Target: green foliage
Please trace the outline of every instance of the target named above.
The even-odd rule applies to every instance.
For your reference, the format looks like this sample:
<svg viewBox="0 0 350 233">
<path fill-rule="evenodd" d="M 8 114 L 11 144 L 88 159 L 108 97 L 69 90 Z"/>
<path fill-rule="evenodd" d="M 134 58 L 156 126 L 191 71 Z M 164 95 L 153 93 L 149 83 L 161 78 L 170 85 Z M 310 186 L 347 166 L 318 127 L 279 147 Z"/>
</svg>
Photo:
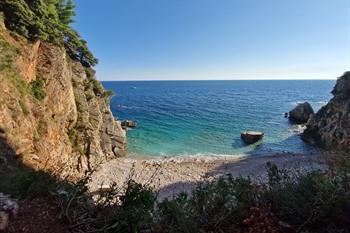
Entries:
<svg viewBox="0 0 350 233">
<path fill-rule="evenodd" d="M 0 71 L 3 71 L 7 69 L 10 69 L 12 66 L 13 61 L 16 55 L 20 54 L 19 53 L 18 49 L 12 46 L 6 41 L 1 37 L 0 38 Z"/>
<path fill-rule="evenodd" d="M 326 172 L 318 171 L 311 172 L 305 175 L 289 174 L 286 171 L 280 170 L 274 165 L 269 165 L 269 184 L 264 186 L 264 191 L 261 200 L 266 205 L 271 207 L 273 212 L 281 219 L 291 224 L 299 227 L 299 230 L 306 228 L 317 229 L 317 232 L 329 232 L 337 228 L 341 229 L 347 224 L 344 219 L 350 219 L 350 197 L 349 180 L 343 179 L 346 177 L 338 176 L 329 176 Z M 329 228 L 318 229 L 319 226 L 328 226 Z"/>
<path fill-rule="evenodd" d="M 37 39 L 50 42 L 55 44 L 64 46 L 71 57 L 80 61 L 84 66 L 88 67 L 96 65 L 98 61 L 89 50 L 86 41 L 82 40 L 77 32 L 69 26 L 73 22 L 73 18 L 75 14 L 74 10 L 75 6 L 72 0 L 29 0 L 2 0 L 0 3 L 0 11 L 4 12 L 5 16 L 5 23 L 8 28 L 33 41 Z"/>
<path fill-rule="evenodd" d="M 45 87 L 44 88 L 45 84 L 44 82 L 41 78 L 37 78 L 37 79 L 31 82 L 30 85 L 30 92 L 34 97 L 40 101 L 42 101 L 45 97 L 46 96 Z"/>
<path fill-rule="evenodd" d="M 229 175 L 198 186 L 190 195 L 182 193 L 173 198 L 160 201 L 156 201 L 156 194 L 149 186 L 139 184 L 132 180 L 128 181 L 123 189 L 118 189 L 114 184 L 107 193 L 103 193 L 94 207 L 91 203 L 91 199 L 87 193 L 86 185 L 89 179 L 85 178 L 75 186 L 72 186 L 60 191 L 56 191 L 55 195 L 59 200 L 62 211 L 62 215 L 72 226 L 72 231 L 77 232 L 181 232 L 189 233 L 196 232 L 325 232 L 348 232 L 350 215 L 350 192 L 348 184 L 342 175 L 332 175 L 317 170 L 304 175 L 283 170 L 272 164 L 268 164 L 268 181 L 261 184 L 255 184 L 248 178 L 234 178 Z M 35 179 L 28 175 L 18 180 L 24 188 L 19 192 L 32 193 L 36 189 Z"/>
<path fill-rule="evenodd" d="M 72 0 L 68 0 L 65 4 L 65 1 L 63 0 L 58 0 L 56 4 L 55 3 L 59 19 L 62 24 L 67 26 L 74 22 L 73 18 L 76 14 L 75 13 L 75 6 Z"/>
<path fill-rule="evenodd" d="M 88 76 L 87 81 L 85 84 L 85 90 L 91 89 L 95 95 L 96 96 L 104 96 L 102 95 L 106 92 L 105 91 L 101 83 L 93 76 Z"/>
<path fill-rule="evenodd" d="M 103 92 L 102 97 L 108 98 L 114 96 L 115 94 L 113 90 L 107 90 Z"/>
<path fill-rule="evenodd" d="M 161 216 L 159 224 L 163 230 L 167 227 L 168 232 L 195 232 L 199 229 L 199 225 L 195 222 L 195 217 L 192 206 L 191 207 L 190 199 L 186 193 L 181 193 L 172 200 L 166 199 L 158 205 L 159 216 Z"/>
<path fill-rule="evenodd" d="M 126 185 L 126 189 L 124 194 L 120 198 L 121 203 L 116 214 L 114 219 L 117 222 L 113 222 L 107 229 L 108 232 L 139 232 L 142 228 L 150 225 L 152 221 L 152 214 L 155 207 L 156 197 L 153 191 L 149 187 L 136 183 L 132 180 L 129 180 Z"/>
<path fill-rule="evenodd" d="M 168 232 L 219 232 L 232 227 L 234 223 L 241 223 L 249 213 L 249 207 L 253 206 L 255 202 L 255 189 L 249 178 L 234 178 L 230 175 L 227 177 L 222 177 L 215 181 L 201 185 L 195 189 L 190 198 L 185 194 L 181 194 L 173 200 L 166 200 L 159 204 L 159 217 L 161 220 L 161 230 Z"/>
</svg>

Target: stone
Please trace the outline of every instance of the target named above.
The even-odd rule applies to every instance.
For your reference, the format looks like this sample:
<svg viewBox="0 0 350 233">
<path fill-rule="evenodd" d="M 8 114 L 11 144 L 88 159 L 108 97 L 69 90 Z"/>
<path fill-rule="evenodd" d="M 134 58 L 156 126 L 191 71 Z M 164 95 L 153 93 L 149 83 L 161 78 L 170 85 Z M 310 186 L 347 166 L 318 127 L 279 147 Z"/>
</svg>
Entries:
<svg viewBox="0 0 350 233">
<path fill-rule="evenodd" d="M 350 72 L 345 72 L 342 76 L 338 78 L 335 86 L 332 92 L 333 98 L 315 114 L 310 118 L 306 125 L 306 129 L 302 135 L 302 139 L 306 142 L 320 146 L 327 149 L 337 149 L 346 150 L 350 149 L 350 119 L 349 115 L 350 111 L 349 107 L 350 105 Z"/>
<path fill-rule="evenodd" d="M 126 121 L 122 121 L 121 124 L 122 128 L 124 129 L 131 128 L 135 128 L 136 126 L 136 122 L 129 120 L 124 120 Z"/>
<path fill-rule="evenodd" d="M 9 196 L 2 193 L 0 193 L 0 231 L 1 231 L 5 230 L 8 226 L 10 218 L 10 216 L 14 216 L 17 214 L 18 210 L 18 206 L 17 202 L 9 197 Z"/>
<path fill-rule="evenodd" d="M 257 142 L 263 138 L 264 134 L 263 132 L 251 131 L 246 131 L 241 133 L 241 137 L 246 144 L 252 144 L 256 142 Z"/>
<path fill-rule="evenodd" d="M 303 124 L 307 122 L 309 120 L 310 116 L 314 114 L 314 110 L 313 110 L 311 105 L 307 102 L 303 102 L 305 103 L 298 104 L 293 110 L 289 112 L 289 117 L 290 121 L 291 121 L 298 124 Z"/>
</svg>

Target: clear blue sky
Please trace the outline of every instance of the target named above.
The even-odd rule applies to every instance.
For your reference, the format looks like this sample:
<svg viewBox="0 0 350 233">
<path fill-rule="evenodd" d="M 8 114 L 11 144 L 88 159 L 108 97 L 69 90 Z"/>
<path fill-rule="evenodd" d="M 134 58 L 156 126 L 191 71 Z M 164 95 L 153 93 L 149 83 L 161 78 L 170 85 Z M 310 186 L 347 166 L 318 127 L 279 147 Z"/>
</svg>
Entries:
<svg viewBox="0 0 350 233">
<path fill-rule="evenodd" d="M 101 62 L 96 68 L 99 80 L 212 79 L 283 79 L 288 78 L 297 79 L 314 78 L 319 79 L 334 78 L 340 75 L 346 70 L 350 70 L 350 0 L 101 0 L 76 0 L 77 12 L 75 27 L 88 42 L 91 49 Z"/>
</svg>

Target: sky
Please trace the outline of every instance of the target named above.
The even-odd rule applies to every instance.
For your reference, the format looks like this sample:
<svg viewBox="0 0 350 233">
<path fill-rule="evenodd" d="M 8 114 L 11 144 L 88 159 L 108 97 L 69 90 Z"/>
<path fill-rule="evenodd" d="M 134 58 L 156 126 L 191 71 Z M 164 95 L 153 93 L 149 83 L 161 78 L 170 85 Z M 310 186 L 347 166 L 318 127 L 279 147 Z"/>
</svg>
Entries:
<svg viewBox="0 0 350 233">
<path fill-rule="evenodd" d="M 98 80 L 184 80 L 261 79 L 334 79 L 350 68 L 350 0 L 154 0 L 75 0 L 77 15 L 73 26 L 88 43 L 91 50 L 100 60 L 96 68 Z"/>
</svg>

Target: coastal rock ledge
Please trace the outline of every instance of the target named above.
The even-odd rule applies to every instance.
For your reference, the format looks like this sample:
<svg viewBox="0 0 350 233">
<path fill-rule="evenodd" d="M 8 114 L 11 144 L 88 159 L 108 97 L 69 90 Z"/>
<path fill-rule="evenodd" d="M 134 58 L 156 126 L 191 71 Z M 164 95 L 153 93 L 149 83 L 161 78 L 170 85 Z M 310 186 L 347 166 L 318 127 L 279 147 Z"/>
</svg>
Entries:
<svg viewBox="0 0 350 233">
<path fill-rule="evenodd" d="M 314 115 L 310 119 L 306 125 L 306 129 L 302 135 L 302 139 L 307 142 L 327 148 L 338 149 L 350 149 L 350 72 L 345 72 L 343 76 L 339 77 L 332 93 L 334 97 Z"/>
</svg>

